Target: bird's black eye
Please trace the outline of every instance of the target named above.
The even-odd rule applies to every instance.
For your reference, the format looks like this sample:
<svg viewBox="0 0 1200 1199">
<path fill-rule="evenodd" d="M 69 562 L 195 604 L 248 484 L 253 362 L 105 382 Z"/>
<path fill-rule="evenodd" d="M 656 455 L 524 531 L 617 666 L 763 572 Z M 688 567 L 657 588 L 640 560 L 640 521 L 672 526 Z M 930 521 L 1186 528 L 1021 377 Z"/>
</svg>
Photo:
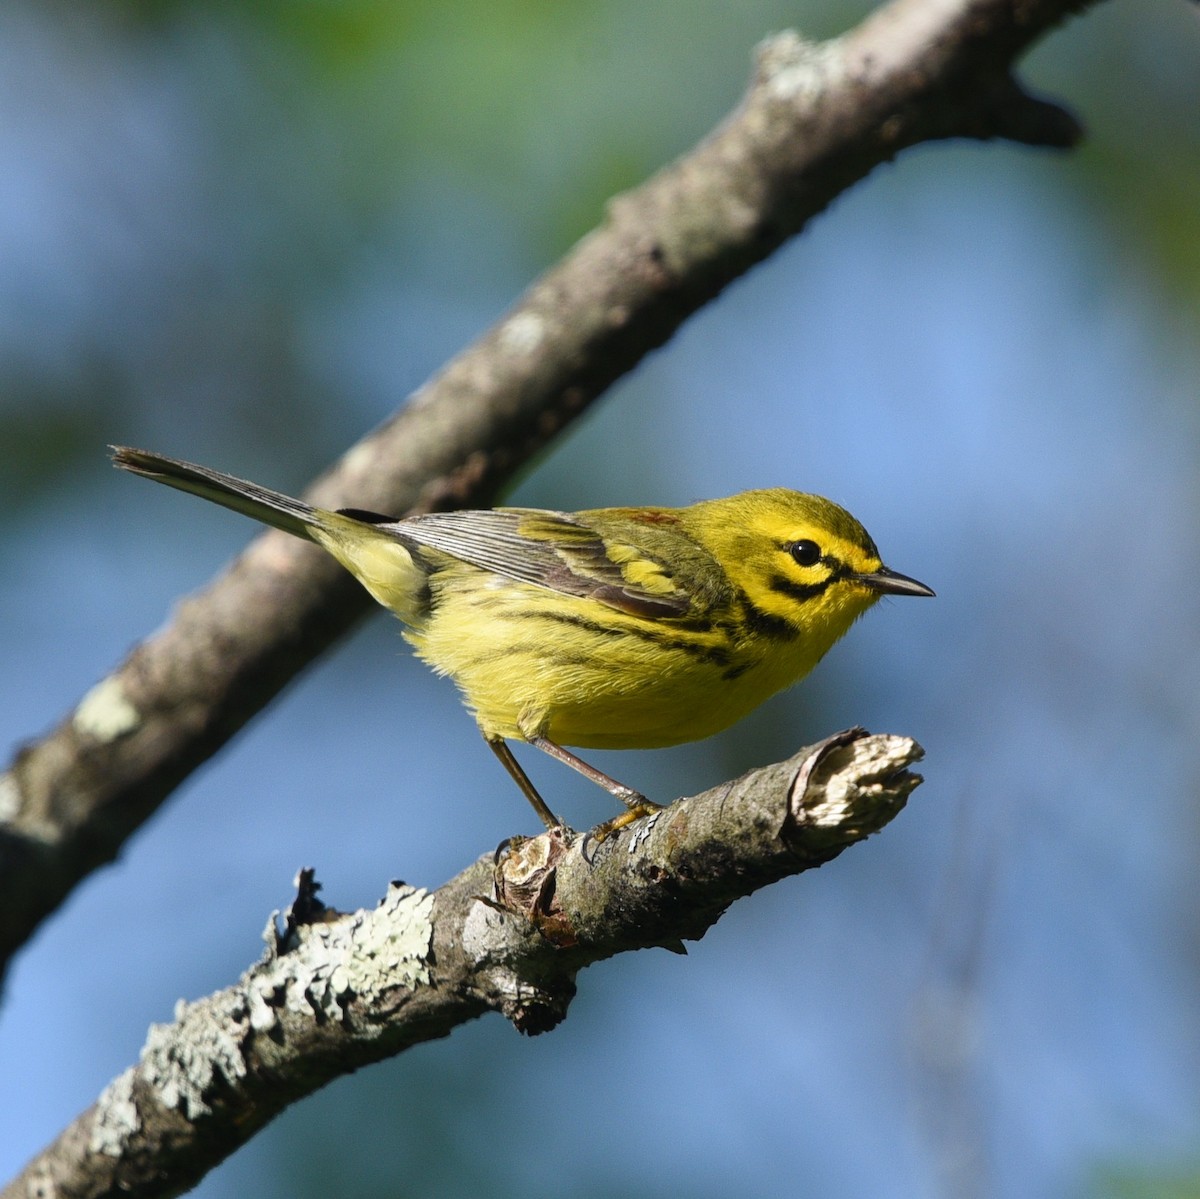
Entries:
<svg viewBox="0 0 1200 1199">
<path fill-rule="evenodd" d="M 791 555 L 796 563 L 803 567 L 810 567 L 816 565 L 822 557 L 822 552 L 818 544 L 811 540 L 803 539 L 792 543 L 789 548 Z"/>
</svg>

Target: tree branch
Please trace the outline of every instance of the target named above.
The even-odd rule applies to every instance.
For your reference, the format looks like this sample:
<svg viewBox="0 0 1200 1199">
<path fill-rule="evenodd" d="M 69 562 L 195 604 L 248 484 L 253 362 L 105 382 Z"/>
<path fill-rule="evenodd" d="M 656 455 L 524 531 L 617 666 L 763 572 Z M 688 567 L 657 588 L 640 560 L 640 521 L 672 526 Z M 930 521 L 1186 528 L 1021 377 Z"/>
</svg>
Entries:
<svg viewBox="0 0 1200 1199">
<path fill-rule="evenodd" d="M 97 1101 L 0 1193 L 0 1199 L 49 1194 L 69 1199 L 143 1199 L 180 1194 L 287 1106 L 343 1074 L 447 1033 L 489 1010 L 501 1011 L 521 1031 L 532 1034 L 551 1029 L 564 1018 L 582 967 L 620 952 L 658 945 L 682 951 L 682 939 L 698 939 L 734 900 L 780 878 L 820 865 L 891 821 L 922 779 L 906 769 L 923 756 L 915 741 L 854 729 L 694 798 L 683 799 L 583 852 L 586 839 L 547 833 L 482 858 L 433 893 L 394 882 L 377 908 L 343 915 L 322 907 L 307 873 L 281 933 L 274 913 L 266 928 L 267 954 L 232 986 L 195 1003 L 179 1003 L 173 1024 L 152 1026 L 138 1063 L 112 1082 Z"/>
<path fill-rule="evenodd" d="M 392 513 L 489 502 L 509 475 L 701 306 L 799 230 L 839 193 L 908 146 L 929 139 L 1006 137 L 1037 145 L 1070 146 L 1080 130 L 1063 108 L 1025 94 L 1010 72 L 1014 58 L 1053 25 L 1089 3 L 1082 0 L 894 0 L 844 37 L 817 46 L 784 32 L 761 46 L 754 81 L 736 111 L 704 142 L 641 186 L 611 202 L 605 221 L 531 287 L 512 310 L 419 390 L 399 413 L 344 455 L 311 491 L 310 498 L 332 507 L 351 505 Z M 181 604 L 170 624 L 143 643 L 44 739 L 21 749 L 0 781 L 0 972 L 13 952 L 86 874 L 108 860 L 183 778 L 221 746 L 304 666 L 355 622 L 369 606 L 365 594 L 330 560 L 308 546 L 266 533 L 205 590 Z"/>
</svg>

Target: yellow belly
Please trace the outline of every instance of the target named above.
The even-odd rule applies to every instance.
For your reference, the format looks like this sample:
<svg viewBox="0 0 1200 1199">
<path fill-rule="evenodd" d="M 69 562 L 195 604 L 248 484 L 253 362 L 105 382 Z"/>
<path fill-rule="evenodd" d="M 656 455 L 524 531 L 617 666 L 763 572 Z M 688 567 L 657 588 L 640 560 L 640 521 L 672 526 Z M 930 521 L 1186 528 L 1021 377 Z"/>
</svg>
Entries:
<svg viewBox="0 0 1200 1199">
<path fill-rule="evenodd" d="M 561 744 L 594 748 L 652 748 L 700 739 L 732 725 L 773 693 L 803 677 L 828 648 L 803 637 L 756 637 L 730 623 L 646 620 L 619 612 L 591 599 L 562 595 L 520 583 L 493 581 L 481 586 L 448 588 L 436 598 L 430 618 L 405 634 L 423 660 L 456 682 L 485 736 L 524 739 L 541 734 Z"/>
</svg>

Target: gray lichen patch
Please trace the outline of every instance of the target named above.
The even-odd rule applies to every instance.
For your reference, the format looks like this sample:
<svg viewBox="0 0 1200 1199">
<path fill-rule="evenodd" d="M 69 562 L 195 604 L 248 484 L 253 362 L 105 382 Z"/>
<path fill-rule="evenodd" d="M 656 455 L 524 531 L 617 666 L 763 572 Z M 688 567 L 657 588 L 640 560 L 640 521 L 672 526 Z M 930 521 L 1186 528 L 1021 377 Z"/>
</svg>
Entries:
<svg viewBox="0 0 1200 1199">
<path fill-rule="evenodd" d="M 175 1024 L 153 1024 L 142 1052 L 139 1073 L 155 1091 L 164 1107 L 181 1111 L 190 1121 L 212 1110 L 205 1097 L 218 1079 L 233 1085 L 245 1076 L 248 1070 L 244 1049 L 249 1013 L 246 997 L 239 986 L 192 1004 L 181 1001 L 177 1006 Z"/>
<path fill-rule="evenodd" d="M 256 1031 L 266 1031 L 274 1024 L 280 1009 L 306 1015 L 317 1011 L 328 1018 L 341 1019 L 350 1000 L 358 996 L 368 1005 L 374 1004 L 383 992 L 399 988 L 412 989 L 429 982 L 428 957 L 433 935 L 432 917 L 433 895 L 425 890 L 393 883 L 378 907 L 330 922 L 302 925 L 299 945 L 283 953 L 269 948 L 265 961 L 245 980 L 250 1023 Z"/>
<path fill-rule="evenodd" d="M 429 981 L 428 957 L 433 935 L 432 915 L 434 896 L 425 890 L 393 884 L 384 899 L 374 911 L 364 916 L 354 938 L 356 949 L 347 963 L 347 981 L 358 994 L 369 994 L 380 989 L 381 983 L 388 987 L 403 986 L 412 989 Z"/>
<path fill-rule="evenodd" d="M 385 993 L 400 988 L 412 990 L 429 981 L 428 957 L 432 941 L 433 894 L 394 883 L 376 909 L 302 927 L 299 943 L 287 952 L 271 951 L 234 986 L 194 1003 L 179 1002 L 173 1023 L 152 1025 L 138 1066 L 113 1082 L 99 1100 L 91 1136 L 94 1150 L 118 1157 L 141 1123 L 134 1092 L 135 1082 L 164 1107 L 194 1121 L 212 1113 L 214 1094 L 236 1092 L 256 1061 L 258 1037 L 276 1029 L 284 1011 L 312 1020 L 318 1015 L 344 1022 L 351 999 L 374 1007 Z M 357 1029 L 357 1035 L 376 1036 L 379 1029 L 370 1024 Z"/>
<path fill-rule="evenodd" d="M 463 925 L 461 941 L 462 948 L 469 961 L 478 964 L 497 956 L 497 946 L 506 946 L 510 935 L 509 928 L 513 918 L 507 913 L 477 898 L 471 905 Z"/>
<path fill-rule="evenodd" d="M 118 1158 L 122 1156 L 127 1142 L 140 1131 L 141 1121 L 133 1096 L 134 1069 L 130 1067 L 107 1086 L 97 1100 L 89 1141 L 89 1152 Z"/>
</svg>

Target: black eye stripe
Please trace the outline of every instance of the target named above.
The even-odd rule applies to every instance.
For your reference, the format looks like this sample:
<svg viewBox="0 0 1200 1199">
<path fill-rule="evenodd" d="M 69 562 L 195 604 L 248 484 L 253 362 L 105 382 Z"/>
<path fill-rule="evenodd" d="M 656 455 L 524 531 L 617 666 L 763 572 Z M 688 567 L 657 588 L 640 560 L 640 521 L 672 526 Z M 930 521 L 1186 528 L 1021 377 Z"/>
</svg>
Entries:
<svg viewBox="0 0 1200 1199">
<path fill-rule="evenodd" d="M 827 554 L 821 562 L 829 568 L 829 574 L 824 578 L 812 583 L 800 583 L 780 575 L 775 575 L 769 580 L 768 585 L 772 591 L 788 595 L 792 598 L 801 601 L 812 598 L 823 593 L 829 586 L 846 578 L 854 573 L 848 565 Z"/>
<path fill-rule="evenodd" d="M 795 600 L 802 602 L 823 593 L 833 581 L 831 577 L 812 584 L 801 584 L 789 579 L 776 576 L 770 579 L 769 586 L 771 590 L 788 596 Z"/>
</svg>

